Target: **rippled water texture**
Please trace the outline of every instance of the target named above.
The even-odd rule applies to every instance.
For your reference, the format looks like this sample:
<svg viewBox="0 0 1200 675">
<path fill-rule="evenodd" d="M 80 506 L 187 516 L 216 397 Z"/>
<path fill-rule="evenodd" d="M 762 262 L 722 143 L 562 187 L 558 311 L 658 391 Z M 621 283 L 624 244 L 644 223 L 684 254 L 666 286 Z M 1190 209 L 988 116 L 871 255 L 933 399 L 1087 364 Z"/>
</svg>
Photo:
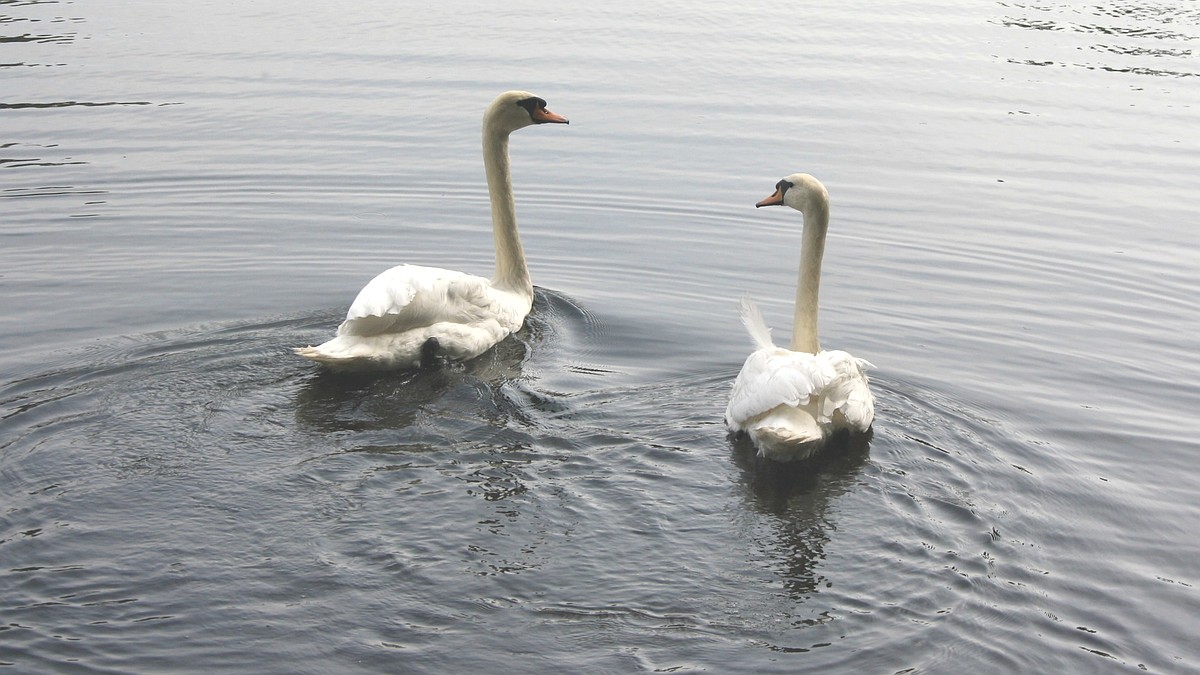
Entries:
<svg viewBox="0 0 1200 675">
<path fill-rule="evenodd" d="M 1200 14 L 1195 4 L 750 3 L 461 4 L 148 3 L 0 2 L 0 664 L 13 672 L 1188 672 L 1200 668 L 1196 470 L 1200 330 L 1196 111 Z M 478 131 L 483 108 L 496 93 L 516 86 L 544 96 L 572 125 L 522 130 L 511 140 L 518 215 L 538 297 L 525 329 L 476 361 L 430 372 L 345 377 L 322 372 L 288 351 L 329 337 L 360 286 L 388 265 L 409 261 L 487 274 L 493 261 Z M 871 436 L 797 467 L 763 466 L 720 423 L 730 386 L 751 345 L 735 315 L 739 295 L 757 298 L 779 341 L 787 340 L 802 223 L 796 212 L 752 208 L 781 177 L 799 170 L 819 176 L 834 199 L 822 284 L 822 344 L 871 360 L 877 416 Z"/>
</svg>

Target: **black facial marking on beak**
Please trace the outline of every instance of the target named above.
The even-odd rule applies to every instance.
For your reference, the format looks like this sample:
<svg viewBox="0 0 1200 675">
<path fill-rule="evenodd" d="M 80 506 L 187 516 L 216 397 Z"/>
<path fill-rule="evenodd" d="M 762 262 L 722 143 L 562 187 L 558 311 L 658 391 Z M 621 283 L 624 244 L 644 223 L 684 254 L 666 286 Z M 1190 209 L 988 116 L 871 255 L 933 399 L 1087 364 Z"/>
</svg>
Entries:
<svg viewBox="0 0 1200 675">
<path fill-rule="evenodd" d="M 755 204 L 756 208 L 767 206 L 774 206 L 784 204 L 784 200 L 787 190 L 794 185 L 785 179 L 779 181 L 776 185 L 776 190 L 768 197 L 761 200 Z"/>
<path fill-rule="evenodd" d="M 530 97 L 517 102 L 517 105 L 523 107 L 529 115 L 531 122 L 535 124 L 544 124 L 548 123 L 559 124 L 569 124 L 569 120 L 563 116 L 548 110 L 546 107 L 546 100 L 536 97 Z"/>
<path fill-rule="evenodd" d="M 516 102 L 517 105 L 525 109 L 536 122 L 536 111 L 545 109 L 548 103 L 543 99 L 539 97 L 529 97 Z"/>
</svg>

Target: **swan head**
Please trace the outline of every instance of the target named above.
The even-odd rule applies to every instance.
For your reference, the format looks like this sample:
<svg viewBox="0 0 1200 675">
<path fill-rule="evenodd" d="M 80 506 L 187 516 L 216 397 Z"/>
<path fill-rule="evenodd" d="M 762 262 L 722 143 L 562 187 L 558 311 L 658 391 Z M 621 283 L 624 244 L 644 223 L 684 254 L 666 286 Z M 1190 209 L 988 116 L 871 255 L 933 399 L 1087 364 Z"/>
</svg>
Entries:
<svg viewBox="0 0 1200 675">
<path fill-rule="evenodd" d="M 787 205 L 799 211 L 804 212 L 816 203 L 828 203 L 828 194 L 823 184 L 814 177 L 805 173 L 796 173 L 781 179 L 776 185 L 776 189 L 774 193 L 756 203 L 756 208 L 765 206 L 780 205 Z"/>
<path fill-rule="evenodd" d="M 485 114 L 485 124 L 491 126 L 503 133 L 510 133 L 530 125 L 551 123 L 558 124 L 569 124 L 568 119 L 547 109 L 547 101 L 533 94 L 525 91 L 508 91 L 498 96 L 489 106 Z"/>
</svg>

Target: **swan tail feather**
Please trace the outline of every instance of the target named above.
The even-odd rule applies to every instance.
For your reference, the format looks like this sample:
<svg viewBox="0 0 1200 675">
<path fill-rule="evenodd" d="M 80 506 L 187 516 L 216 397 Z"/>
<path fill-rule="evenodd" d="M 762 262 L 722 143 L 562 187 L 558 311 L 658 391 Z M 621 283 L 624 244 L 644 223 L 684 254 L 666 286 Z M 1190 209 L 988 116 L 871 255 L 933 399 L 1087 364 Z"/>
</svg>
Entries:
<svg viewBox="0 0 1200 675">
<path fill-rule="evenodd" d="M 757 349 L 769 349 L 774 347 L 770 329 L 766 324 L 761 312 L 749 295 L 743 295 L 740 301 L 740 316 L 743 323 L 755 344 Z"/>
<path fill-rule="evenodd" d="M 336 356 L 322 352 L 319 348 L 311 346 L 295 347 L 292 351 L 296 354 L 307 359 L 320 363 L 331 365 L 337 365 L 346 363 L 355 360 L 353 357 Z"/>
<path fill-rule="evenodd" d="M 780 406 L 760 419 L 753 422 L 749 430 L 751 438 L 760 456 L 777 461 L 796 461 L 805 459 L 815 453 L 824 442 L 825 434 L 819 422 L 806 411 L 790 406 Z"/>
<path fill-rule="evenodd" d="M 356 354 L 336 354 L 322 351 L 320 347 L 307 346 L 293 348 L 292 351 L 297 355 L 332 369 L 344 371 L 367 370 L 390 366 L 385 360 Z"/>
</svg>

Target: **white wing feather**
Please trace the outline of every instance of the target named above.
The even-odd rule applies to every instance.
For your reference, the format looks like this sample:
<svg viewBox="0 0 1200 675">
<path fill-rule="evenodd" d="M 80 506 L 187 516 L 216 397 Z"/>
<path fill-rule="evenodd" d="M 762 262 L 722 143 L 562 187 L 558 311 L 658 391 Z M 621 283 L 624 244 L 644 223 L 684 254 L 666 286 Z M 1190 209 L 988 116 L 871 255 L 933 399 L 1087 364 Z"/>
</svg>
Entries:
<svg viewBox="0 0 1200 675">
<path fill-rule="evenodd" d="M 740 315 L 743 323 L 755 344 L 756 349 L 768 349 L 774 347 L 770 329 L 767 325 L 758 307 L 748 295 L 744 295 L 740 302 Z"/>
<path fill-rule="evenodd" d="M 826 362 L 815 355 L 774 347 L 758 350 L 750 354 L 735 381 L 727 411 L 727 419 L 743 423 L 780 405 L 797 406 L 807 403 L 813 395 L 824 390 L 836 375 Z"/>
<path fill-rule="evenodd" d="M 531 297 L 494 288 L 488 279 L 456 271 L 412 265 L 399 265 L 378 275 L 360 291 L 333 339 L 315 347 L 304 347 L 294 350 L 300 355 L 333 367 L 351 369 L 373 369 L 383 367 L 410 367 L 420 364 L 422 346 L 431 336 L 439 339 L 438 354 L 457 360 L 466 360 L 477 356 L 521 327 L 531 307 Z"/>
<path fill-rule="evenodd" d="M 387 333 L 397 333 L 429 326 L 441 322 L 469 324 L 492 318 L 514 330 L 518 330 L 524 315 L 518 316 L 506 307 L 508 298 L 496 291 L 488 279 L 456 271 L 413 265 L 398 265 L 376 276 L 361 290 L 348 311 L 346 319 L 339 327 L 338 335 L 372 336 Z"/>
<path fill-rule="evenodd" d="M 761 454 L 780 459 L 800 459 L 812 453 L 828 435 L 839 429 L 847 428 L 862 432 L 871 427 L 874 403 L 865 370 L 870 364 L 843 351 L 825 351 L 813 354 L 772 347 L 750 353 L 735 382 L 725 414 L 726 423 L 733 431 L 747 431 Z"/>
</svg>

